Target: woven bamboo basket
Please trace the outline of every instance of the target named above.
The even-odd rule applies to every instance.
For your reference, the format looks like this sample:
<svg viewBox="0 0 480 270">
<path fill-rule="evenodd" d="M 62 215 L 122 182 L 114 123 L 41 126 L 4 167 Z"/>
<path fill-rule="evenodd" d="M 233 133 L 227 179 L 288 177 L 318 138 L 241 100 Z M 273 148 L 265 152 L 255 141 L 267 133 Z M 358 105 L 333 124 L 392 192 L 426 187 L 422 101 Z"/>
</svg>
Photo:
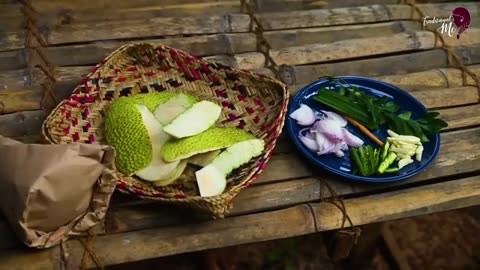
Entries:
<svg viewBox="0 0 480 270">
<path fill-rule="evenodd" d="M 222 113 L 215 126 L 241 128 L 264 140 L 266 145 L 263 154 L 230 174 L 227 187 L 223 194 L 212 197 L 200 197 L 195 181 L 193 168 L 187 168 L 181 177 L 170 185 L 163 187 L 155 187 L 149 182 L 143 181 L 135 177 L 128 177 L 119 172 L 117 189 L 123 192 L 134 194 L 138 197 L 185 205 L 208 211 L 215 217 L 222 217 L 231 207 L 233 198 L 262 172 L 271 155 L 277 139 L 282 130 L 289 97 L 287 87 L 279 81 L 265 76 L 242 70 L 236 70 L 220 64 L 208 61 L 174 48 L 152 43 L 136 43 L 121 47 L 99 63 L 78 85 L 71 96 L 62 101 L 50 114 L 45 121 L 42 128 L 45 140 L 55 144 L 81 142 L 79 143 L 105 143 L 103 128 L 105 113 L 111 103 L 120 97 L 153 92 L 168 91 L 188 93 L 202 100 L 209 100 L 222 106 Z"/>
</svg>

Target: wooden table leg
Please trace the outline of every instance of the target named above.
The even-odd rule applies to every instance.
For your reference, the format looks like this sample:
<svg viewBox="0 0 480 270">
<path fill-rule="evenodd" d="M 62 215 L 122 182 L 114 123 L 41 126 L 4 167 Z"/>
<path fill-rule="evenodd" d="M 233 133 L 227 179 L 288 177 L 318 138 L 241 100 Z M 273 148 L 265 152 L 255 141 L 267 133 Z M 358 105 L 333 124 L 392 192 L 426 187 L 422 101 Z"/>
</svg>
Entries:
<svg viewBox="0 0 480 270">
<path fill-rule="evenodd" d="M 330 254 L 332 260 L 348 265 L 348 269 L 366 269 L 370 266 L 378 244 L 381 237 L 382 227 L 382 223 L 375 223 L 367 225 L 361 227 L 361 233 L 355 245 L 354 241 L 354 237 L 349 237 L 348 235 L 344 235 L 340 232 L 333 232 L 333 236 L 330 236 Z"/>
</svg>

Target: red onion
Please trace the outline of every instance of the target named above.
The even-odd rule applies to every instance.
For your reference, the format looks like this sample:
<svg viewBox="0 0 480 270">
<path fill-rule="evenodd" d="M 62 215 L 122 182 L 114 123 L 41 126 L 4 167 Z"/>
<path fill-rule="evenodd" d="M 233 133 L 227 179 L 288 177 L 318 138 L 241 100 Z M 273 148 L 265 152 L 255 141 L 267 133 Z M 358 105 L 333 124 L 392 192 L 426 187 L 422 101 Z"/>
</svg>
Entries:
<svg viewBox="0 0 480 270">
<path fill-rule="evenodd" d="M 343 117 L 338 114 L 334 112 L 322 110 L 320 111 L 325 114 L 329 119 L 337 121 L 340 125 L 341 127 L 345 127 L 347 124 L 347 122 Z"/>
<path fill-rule="evenodd" d="M 307 125 L 312 125 L 314 126 L 301 129 L 298 135 L 299 139 L 309 150 L 317 153 L 317 155 L 330 154 L 334 154 L 338 157 L 342 157 L 345 155 L 344 151 L 348 151 L 349 146 L 356 147 L 363 145 L 363 141 L 344 128 L 347 124 L 347 121 L 342 117 L 336 113 L 327 111 L 315 112 L 306 105 L 302 104 L 299 109 L 295 110 L 290 116 L 297 121 L 299 125 L 309 126 Z"/>
<path fill-rule="evenodd" d="M 331 140 L 336 143 L 339 143 L 343 141 L 343 137 L 342 128 L 338 122 L 334 120 L 329 119 L 325 119 L 323 120 L 318 121 L 314 124 L 314 128 L 319 132 L 324 134 Z"/>
<path fill-rule="evenodd" d="M 309 150 L 314 151 L 318 151 L 318 146 L 313 136 L 308 130 L 304 136 L 303 133 L 304 131 L 309 129 L 310 128 L 306 128 L 299 131 L 299 135 L 298 135 L 300 140 Z"/>
<path fill-rule="evenodd" d="M 299 108 L 290 114 L 290 117 L 296 120 L 299 125 L 306 126 L 312 125 L 315 121 L 315 114 L 313 110 L 309 107 L 307 105 L 301 104 Z"/>
<path fill-rule="evenodd" d="M 347 129 L 343 128 L 343 136 L 344 140 L 349 146 L 356 147 L 360 147 L 364 142 L 359 138 L 348 131 Z"/>
<path fill-rule="evenodd" d="M 317 155 L 321 155 L 331 153 L 332 151 L 333 150 L 337 148 L 337 144 L 333 142 L 326 136 L 324 134 L 317 131 L 314 132 L 316 139 L 316 141 L 318 145 L 318 148 Z"/>
</svg>

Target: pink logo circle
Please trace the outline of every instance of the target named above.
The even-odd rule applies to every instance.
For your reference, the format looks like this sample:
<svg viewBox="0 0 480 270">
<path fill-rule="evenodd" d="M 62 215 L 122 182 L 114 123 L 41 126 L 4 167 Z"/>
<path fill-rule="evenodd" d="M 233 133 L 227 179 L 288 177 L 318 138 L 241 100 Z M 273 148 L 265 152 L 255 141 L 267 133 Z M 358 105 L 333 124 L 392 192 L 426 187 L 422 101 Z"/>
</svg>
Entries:
<svg viewBox="0 0 480 270">
<path fill-rule="evenodd" d="M 455 26 L 459 28 L 459 30 L 457 34 L 457 39 L 461 38 L 460 37 L 460 34 L 466 30 L 469 26 L 471 23 L 471 17 L 469 12 L 466 8 L 462 7 L 458 7 L 454 9 L 452 13 L 454 21 Z"/>
</svg>

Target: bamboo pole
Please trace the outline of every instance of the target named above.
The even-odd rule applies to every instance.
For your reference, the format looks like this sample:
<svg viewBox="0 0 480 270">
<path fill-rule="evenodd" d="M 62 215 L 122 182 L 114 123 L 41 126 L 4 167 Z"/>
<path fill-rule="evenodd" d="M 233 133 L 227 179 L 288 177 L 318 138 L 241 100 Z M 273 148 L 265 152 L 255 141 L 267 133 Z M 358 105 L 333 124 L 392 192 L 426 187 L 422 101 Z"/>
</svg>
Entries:
<svg viewBox="0 0 480 270">
<path fill-rule="evenodd" d="M 268 13 L 259 15 L 259 19 L 266 30 L 287 29 L 322 26 L 333 25 L 369 23 L 374 22 L 397 20 L 408 20 L 412 19 L 411 15 L 411 7 L 407 5 L 368 5 L 370 6 L 351 7 L 327 9 L 321 9 L 301 11 L 292 11 Z M 458 3 L 444 3 L 440 4 L 418 4 L 417 6 L 427 15 L 439 17 L 447 17 L 451 15 L 453 9 L 457 7 Z M 472 17 L 478 17 L 480 3 L 463 3 L 462 5 L 469 10 Z M 413 19 L 419 19 L 415 13 Z"/>
<path fill-rule="evenodd" d="M 103 40 L 160 36 L 186 34 L 228 33 L 237 32 L 248 32 L 250 24 L 250 17 L 245 14 L 229 14 L 225 16 L 197 16 L 175 17 L 140 17 L 143 19 L 130 19 L 119 16 L 122 20 L 102 21 L 98 15 L 94 21 L 79 23 L 63 23 L 63 18 L 60 24 L 45 25 L 46 40 L 51 44 L 59 44 L 75 42 L 83 42 Z M 259 14 L 258 18 L 267 30 L 274 30 L 326 26 L 380 22 L 396 20 L 409 20 L 411 15 L 411 8 L 407 5 L 372 5 L 356 7 L 325 9 L 318 9 L 302 11 L 276 12 Z M 435 14 L 435 16 L 449 16 L 454 4 L 430 4 L 428 5 L 418 5 L 428 14 Z M 11 30 L 5 34 L 5 44 L 1 44 L 0 50 L 22 48 L 14 40 L 21 38 L 19 31 Z M 466 4 L 473 17 L 477 16 L 480 4 L 476 3 Z M 21 45 L 25 40 L 20 40 Z"/>
<path fill-rule="evenodd" d="M 420 30 L 419 22 L 399 21 L 364 25 L 336 26 L 330 27 L 312 28 L 292 30 L 282 30 L 266 32 L 265 37 L 273 48 L 281 48 L 300 45 L 320 43 L 329 43 L 341 40 L 355 38 L 364 38 L 378 36 L 384 36 L 409 31 Z M 229 34 L 216 34 L 186 37 L 169 37 L 161 39 L 145 40 L 149 42 L 158 43 L 188 51 L 201 56 L 211 55 L 234 54 L 256 51 L 256 37 L 254 33 L 231 33 Z M 49 47 L 46 51 L 47 57 L 52 64 L 59 66 L 90 65 L 98 63 L 107 55 L 117 48 L 131 42 L 114 40 L 105 42 Z M 28 50 L 16 50 L 12 51 L 0 52 L 0 70 L 7 70 L 25 67 L 28 59 Z"/>
<path fill-rule="evenodd" d="M 184 224 L 160 228 L 156 228 L 99 236 L 92 239 L 92 246 L 96 254 L 106 266 L 202 250 L 296 236 L 318 232 L 338 229 L 342 227 L 342 213 L 332 204 L 321 202 L 293 206 L 285 209 L 239 216 L 221 220 L 210 221 L 194 224 Z M 357 226 L 374 222 L 385 221 L 472 206 L 476 205 L 480 199 L 479 176 L 393 191 L 361 197 L 345 199 L 344 204 L 353 223 Z M 22 269 L 37 269 L 39 264 L 52 269 L 59 267 L 60 262 L 55 260 L 59 247 L 34 253 L 17 250 L 5 250 L 2 254 L 0 269 L 6 269 L 11 270 L 14 265 L 18 266 Z M 64 244 L 69 253 L 66 263 L 73 268 L 77 268 L 86 248 L 77 240 L 70 240 Z M 94 268 L 95 264 L 87 259 L 87 268 Z M 124 247 L 116 252 L 110 252 L 120 246 Z M 137 251 L 132 254 L 131 250 Z"/>
<path fill-rule="evenodd" d="M 304 28 L 289 30 L 277 30 L 264 32 L 264 36 L 273 49 L 277 49 L 302 45 L 313 44 L 333 43 L 341 40 L 345 40 L 361 38 L 368 38 L 382 36 L 388 36 L 399 33 L 411 31 L 417 31 L 421 30 L 421 24 L 413 21 L 394 21 L 392 22 L 384 22 L 369 24 L 335 26 L 308 28 Z"/>
<path fill-rule="evenodd" d="M 377 57 L 373 58 L 340 62 L 297 66 L 282 66 L 280 75 L 282 80 L 291 85 L 310 83 L 327 74 L 332 76 L 343 75 L 352 75 L 376 77 L 380 76 L 396 74 L 404 74 L 445 67 L 448 65 L 447 53 L 441 49 L 429 50 L 398 55 Z M 480 63 L 480 45 L 470 45 L 470 46 L 455 47 L 456 54 L 462 56 L 465 65 Z"/>
<path fill-rule="evenodd" d="M 285 0 L 281 1 L 277 0 L 254 0 L 252 4 L 257 12 L 276 12 L 298 10 L 326 9 L 331 9 L 335 8 L 363 6 L 376 4 L 381 5 L 397 4 L 399 0 L 344 0 L 340 1 L 336 0 Z"/>
<path fill-rule="evenodd" d="M 397 75 L 375 76 L 374 71 L 370 74 L 366 73 L 360 75 L 369 76 L 396 85 L 412 92 L 434 88 L 461 87 L 463 82 L 461 73 L 458 69 L 452 68 L 438 68 L 442 66 L 435 66 L 431 70 L 419 72 L 405 73 L 401 72 Z M 10 113 L 25 110 L 36 110 L 40 108 L 41 92 L 41 87 L 38 85 L 28 88 L 23 80 L 26 74 L 26 70 L 22 72 L 17 71 L 11 72 L 0 73 L 0 81 L 4 78 L 12 83 L 3 90 L 0 90 L 0 108 L 0 112 L 5 113 Z M 56 93 L 60 100 L 68 96 L 85 74 L 89 73 L 90 67 L 63 67 L 57 69 L 57 80 Z M 351 73 L 347 70 L 342 70 L 331 65 L 330 68 L 337 70 L 337 74 L 331 75 L 358 75 L 360 74 Z M 233 61 L 238 64 L 251 59 L 236 59 L 235 58 L 223 58 L 224 64 Z M 293 94 L 306 84 L 295 84 L 290 86 L 291 93 Z M 480 65 L 472 65 L 468 67 L 476 74 L 480 77 Z M 270 70 L 263 68 L 255 71 L 268 75 L 272 75 Z M 42 81 L 42 73 L 37 69 L 34 75 L 38 78 L 34 81 Z M 467 85 L 476 85 L 471 77 L 467 77 Z M 400 65 L 400 63 L 395 63 L 382 61 L 388 65 Z M 469 91 L 465 98 L 472 98 L 473 92 Z M 304 83 L 310 83 L 322 75 L 319 72 L 316 78 Z M 248 65 L 256 66 L 256 63 L 248 63 Z M 222 60 L 220 56 L 216 56 L 217 60 Z M 337 63 L 341 67 L 346 63 Z M 456 102 L 464 104 L 465 100 Z M 476 59 L 476 63 L 480 63 L 480 59 Z M 399 72 L 396 70 L 390 70 L 390 72 Z M 438 100 L 432 97 L 431 100 Z M 416 69 L 421 69 L 421 65 Z"/>
<path fill-rule="evenodd" d="M 385 82 L 393 84 L 398 86 L 409 85 L 413 85 L 419 88 L 416 89 L 410 88 L 414 91 L 421 88 L 426 86 L 429 87 L 448 88 L 449 87 L 459 87 L 463 85 L 461 70 L 454 68 L 440 68 L 438 69 L 413 73 L 398 75 L 382 76 L 375 78 Z M 480 76 L 480 65 L 472 65 L 467 67 L 474 73 Z M 469 76 L 467 76 L 466 85 L 475 86 L 475 81 Z"/>
<path fill-rule="evenodd" d="M 357 26 L 349 26 L 307 29 L 300 30 L 295 33 L 290 30 L 269 32 L 267 37 L 276 49 L 271 51 L 271 55 L 279 64 L 284 63 L 291 65 L 339 60 L 372 55 L 432 48 L 435 40 L 432 33 L 425 31 L 408 32 L 420 27 L 419 23 L 407 22 L 391 22 L 369 25 L 362 29 Z M 200 55 L 219 54 L 235 54 L 235 56 L 222 56 L 220 60 L 235 67 L 247 69 L 260 68 L 264 58 L 262 54 L 254 53 L 238 54 L 243 52 L 256 50 L 256 36 L 252 33 L 239 33 L 235 34 L 218 34 L 180 38 L 172 38 L 160 39 L 150 41 L 186 50 Z M 112 51 L 129 42 L 123 41 L 54 47 L 47 48 L 47 56 L 53 64 L 57 66 L 88 65 L 97 63 Z M 25 66 L 28 56 L 28 51 L 11 51 L 0 53 L 0 71 Z M 460 41 L 453 38 L 445 38 L 448 44 L 455 46 L 480 43 L 480 28 L 470 28 L 468 35 L 464 35 Z M 281 48 L 293 44 L 301 44 L 293 47 Z M 237 59 L 245 59 L 244 63 L 237 63 Z M 345 39 L 345 38 L 357 37 L 353 39 Z"/>
<path fill-rule="evenodd" d="M 332 43 L 324 44 L 312 44 L 273 50 L 271 50 L 270 54 L 277 64 L 298 65 L 323 62 L 368 56 L 380 55 L 405 51 L 422 50 L 432 49 L 441 45 L 435 43 L 435 35 L 429 31 L 417 31 L 410 33 L 400 33 L 389 36 L 344 40 Z M 465 45 L 480 44 L 480 28 L 470 28 L 468 38 L 458 40 L 446 39 L 448 45 L 454 44 L 458 46 Z"/>
<path fill-rule="evenodd" d="M 38 86 L 37 88 L 21 90 L 7 91 L 3 94 L 0 90 L 0 108 L 3 114 L 0 114 L 0 134 L 5 136 L 18 137 L 37 134 L 40 130 L 35 130 L 40 127 L 38 121 L 42 122 L 46 116 L 40 109 L 41 90 Z M 393 84 L 408 91 L 428 108 L 438 108 L 473 104 L 477 102 L 479 98 L 479 94 L 477 88 L 473 86 L 456 86 L 451 88 L 441 87 L 425 87 L 421 85 L 415 85 L 416 89 L 412 90 L 401 85 Z M 402 83 L 408 83 L 408 77 L 411 83 L 417 83 L 414 79 L 418 77 L 414 74 L 413 76 L 406 76 Z M 295 85 L 290 87 L 291 94 L 295 94 L 304 85 Z M 64 90 L 57 96 L 65 98 L 71 90 Z M 476 74 L 480 76 L 480 68 L 475 69 Z M 388 77 L 385 77 L 381 80 L 388 81 Z M 30 122 L 24 119 L 35 119 Z"/>
</svg>

